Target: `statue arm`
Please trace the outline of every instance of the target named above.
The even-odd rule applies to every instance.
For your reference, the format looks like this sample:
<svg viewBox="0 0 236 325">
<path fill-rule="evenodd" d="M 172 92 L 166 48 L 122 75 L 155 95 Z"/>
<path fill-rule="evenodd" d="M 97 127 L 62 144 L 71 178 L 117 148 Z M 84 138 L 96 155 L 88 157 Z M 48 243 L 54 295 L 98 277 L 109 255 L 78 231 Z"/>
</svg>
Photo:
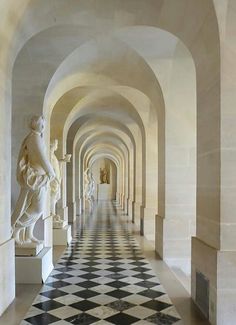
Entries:
<svg viewBox="0 0 236 325">
<path fill-rule="evenodd" d="M 71 154 L 65 154 L 64 158 L 58 160 L 61 166 L 63 163 L 70 163 L 71 159 Z"/>
<path fill-rule="evenodd" d="M 63 173 L 63 164 L 65 163 L 67 163 L 65 164 L 70 163 L 71 159 L 71 155 L 69 154 L 67 154 L 63 157 L 65 158 L 59 159 L 58 160 L 60 171 L 61 176 Z"/>
</svg>

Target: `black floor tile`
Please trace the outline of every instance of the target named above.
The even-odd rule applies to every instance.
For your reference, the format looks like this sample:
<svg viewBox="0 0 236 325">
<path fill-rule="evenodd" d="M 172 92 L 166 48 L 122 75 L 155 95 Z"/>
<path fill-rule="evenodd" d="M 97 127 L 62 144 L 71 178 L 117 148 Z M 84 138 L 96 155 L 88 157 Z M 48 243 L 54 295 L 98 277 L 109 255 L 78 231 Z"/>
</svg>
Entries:
<svg viewBox="0 0 236 325">
<path fill-rule="evenodd" d="M 159 292 L 151 289 L 146 289 L 148 290 L 145 290 L 141 292 L 139 292 L 139 295 L 142 295 L 152 299 L 154 299 L 163 295 L 165 294 L 163 292 Z"/>
<path fill-rule="evenodd" d="M 82 311 L 87 311 L 96 307 L 101 306 L 93 302 L 85 300 L 82 301 L 69 305 L 72 307 L 78 309 Z"/>
<path fill-rule="evenodd" d="M 84 299 L 88 299 L 89 298 L 94 297 L 100 294 L 101 293 L 98 293 L 94 291 L 88 289 L 80 291 L 76 293 L 73 294 Z"/>
<path fill-rule="evenodd" d="M 34 305 L 34 307 L 35 307 L 44 311 L 48 311 L 58 308 L 63 307 L 64 305 L 54 300 L 50 300 L 48 301 L 42 302 Z"/>
<path fill-rule="evenodd" d="M 73 277 L 73 276 L 66 273 L 62 273 L 60 274 L 56 274 L 51 277 L 61 280 L 66 279 L 72 277 Z"/>
<path fill-rule="evenodd" d="M 91 288 L 99 285 L 99 284 L 92 281 L 86 281 L 79 283 L 79 286 L 86 288 Z"/>
<path fill-rule="evenodd" d="M 44 292 L 43 292 L 39 294 L 48 298 L 53 299 L 61 297 L 67 295 L 67 293 L 59 290 L 57 289 L 53 290 L 51 290 Z"/>
<path fill-rule="evenodd" d="M 130 293 L 126 291 L 117 289 L 117 290 L 112 291 L 107 293 L 107 295 L 111 296 L 118 299 L 121 299 L 128 296 L 132 294 L 133 293 Z"/>
<path fill-rule="evenodd" d="M 144 280 L 145 281 L 143 281 L 136 283 L 136 285 L 146 288 L 152 288 L 160 284 L 158 283 L 152 282 Z"/>
<path fill-rule="evenodd" d="M 154 324 L 167 325 L 171 325 L 175 323 L 181 319 L 165 314 L 161 313 L 157 313 L 153 315 L 152 315 L 145 319 L 145 320 Z"/>
<path fill-rule="evenodd" d="M 106 321 L 113 323 L 111 324 L 122 325 L 129 325 L 134 323 L 138 321 L 140 319 L 129 315 L 121 313 L 120 313 L 106 319 Z"/>
<path fill-rule="evenodd" d="M 115 288 L 121 288 L 126 286 L 128 285 L 124 282 L 118 281 L 112 281 L 114 282 L 109 282 L 109 284 L 108 285 Z"/>
<path fill-rule="evenodd" d="M 147 280 L 153 278 L 155 277 L 152 275 L 147 274 L 143 273 L 139 273 L 141 274 L 134 275 L 134 277 L 139 278 L 145 280 Z"/>
<path fill-rule="evenodd" d="M 100 277 L 100 276 L 95 274 L 89 273 L 88 274 L 84 274 L 80 276 L 82 278 L 90 280 L 90 279 L 94 279 Z"/>
<path fill-rule="evenodd" d="M 70 285 L 70 283 L 62 281 L 57 281 L 49 283 L 48 283 L 45 285 L 55 288 L 60 288 L 65 287 L 69 285 Z"/>
<path fill-rule="evenodd" d="M 159 312 L 160 311 L 161 311 L 171 306 L 171 305 L 160 301 L 154 300 L 152 300 L 147 302 L 143 304 L 142 305 L 142 306 L 152 309 Z"/>
<path fill-rule="evenodd" d="M 32 317 L 28 318 L 25 320 L 31 324 L 36 325 L 47 325 L 55 322 L 60 321 L 60 319 L 52 315 L 47 313 L 45 313 Z"/>
<path fill-rule="evenodd" d="M 114 272 L 120 272 L 125 270 L 119 267 L 111 267 L 110 269 L 109 267 L 109 271 Z"/>
</svg>

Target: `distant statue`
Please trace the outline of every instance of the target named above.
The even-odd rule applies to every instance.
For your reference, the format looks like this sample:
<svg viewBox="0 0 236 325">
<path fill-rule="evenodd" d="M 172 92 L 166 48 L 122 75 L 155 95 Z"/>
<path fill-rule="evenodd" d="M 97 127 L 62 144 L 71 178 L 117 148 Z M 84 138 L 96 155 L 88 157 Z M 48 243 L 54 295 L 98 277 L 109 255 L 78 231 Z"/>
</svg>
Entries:
<svg viewBox="0 0 236 325">
<path fill-rule="evenodd" d="M 67 155 L 62 159 L 58 160 L 55 154 L 55 150 L 56 152 L 58 148 L 58 141 L 59 140 L 55 139 L 51 141 L 50 146 L 50 160 L 55 173 L 55 178 L 50 182 L 51 192 L 51 201 L 50 210 L 51 214 L 53 217 L 53 224 L 54 228 L 59 228 L 63 227 L 64 222 L 59 215 L 56 214 L 56 204 L 61 197 L 61 193 L 62 171 L 62 163 L 66 163 L 70 162 L 71 156 L 72 155 Z"/>
<path fill-rule="evenodd" d="M 91 171 L 91 195 L 94 201 L 95 197 L 93 196 L 95 196 L 95 192 L 96 186 L 95 180 Z"/>
<path fill-rule="evenodd" d="M 94 203 L 95 185 L 95 180 L 94 180 L 92 172 L 87 168 L 84 173 L 84 191 L 85 195 L 84 195 L 86 200 L 87 200 L 89 204 L 89 208 L 90 212 L 92 212 L 94 207 Z"/>
<path fill-rule="evenodd" d="M 46 147 L 43 138 L 43 134 L 45 127 L 45 120 L 43 116 L 34 116 L 31 120 L 30 126 L 31 130 L 24 140 L 20 150 L 17 165 L 17 180 L 21 188 L 20 194 L 16 204 L 15 209 L 12 215 L 12 226 L 13 236 L 17 245 L 24 247 L 32 247 L 36 244 L 42 243 L 36 238 L 35 238 L 33 233 L 35 225 L 38 220 L 43 214 L 47 197 L 47 188 L 50 182 L 55 176 L 55 174 L 50 162 L 46 155 L 45 151 Z"/>
<path fill-rule="evenodd" d="M 106 169 L 107 168 L 100 168 L 100 183 L 103 184 L 109 184 L 109 180 L 108 173 Z"/>
</svg>

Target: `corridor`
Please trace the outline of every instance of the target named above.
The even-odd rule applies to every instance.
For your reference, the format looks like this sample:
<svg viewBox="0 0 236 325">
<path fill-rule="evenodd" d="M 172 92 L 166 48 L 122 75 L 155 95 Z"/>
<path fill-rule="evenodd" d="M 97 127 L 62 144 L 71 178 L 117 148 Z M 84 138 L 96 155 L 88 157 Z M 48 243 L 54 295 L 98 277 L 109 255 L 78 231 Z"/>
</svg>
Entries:
<svg viewBox="0 0 236 325">
<path fill-rule="evenodd" d="M 180 317 L 146 258 L 144 256 L 136 239 L 131 230 L 132 225 L 126 216 L 122 215 L 121 209 L 117 207 L 115 202 L 101 201 L 91 217 L 85 217 L 84 227 L 76 233 L 72 242 L 58 261 L 54 269 L 20 325 L 36 324 L 40 325 L 49 324 L 59 325 L 74 324 L 99 324 L 104 325 L 112 324 L 123 325 L 134 324 L 138 325 L 157 324 L 163 325 L 176 324 L 181 324 Z"/>
</svg>

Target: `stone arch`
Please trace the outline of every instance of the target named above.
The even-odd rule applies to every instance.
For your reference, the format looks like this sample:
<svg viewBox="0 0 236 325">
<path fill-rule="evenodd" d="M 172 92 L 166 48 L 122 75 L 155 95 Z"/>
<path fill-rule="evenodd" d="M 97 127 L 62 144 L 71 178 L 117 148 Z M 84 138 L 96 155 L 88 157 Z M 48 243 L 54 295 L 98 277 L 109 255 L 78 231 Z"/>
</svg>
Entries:
<svg viewBox="0 0 236 325">
<path fill-rule="evenodd" d="M 87 143 L 84 142 L 84 143 L 81 148 L 81 159 L 85 161 L 89 155 L 89 151 L 91 152 L 93 149 L 93 147 L 102 148 L 110 147 L 114 147 L 114 150 L 118 152 L 123 163 L 122 170 L 122 178 L 120 179 L 121 183 L 121 193 L 126 195 L 128 194 L 127 181 L 129 174 L 129 168 L 128 170 L 129 160 L 128 149 L 126 145 L 122 139 L 118 136 L 108 132 L 101 132 L 100 134 L 92 135 L 88 138 Z M 107 139 L 108 136 L 109 142 Z M 87 150 L 86 148 L 87 145 Z"/>
<path fill-rule="evenodd" d="M 128 155 L 128 162 L 129 168 L 128 173 L 131 173 L 130 169 L 131 167 L 131 160 L 133 161 L 132 166 L 134 171 L 135 167 L 135 161 L 134 157 L 135 149 L 135 143 L 128 138 L 133 135 L 129 134 L 129 130 L 127 135 L 126 133 L 128 129 L 123 127 L 122 124 L 117 123 L 117 122 L 110 119 L 103 119 L 100 125 L 96 122 L 97 121 L 93 119 L 83 124 L 83 127 L 78 130 L 74 140 L 75 148 L 74 152 L 77 152 L 78 149 L 76 149 L 78 146 L 81 147 L 81 145 L 90 134 L 94 134 L 94 128 L 96 124 L 96 134 L 101 132 L 105 133 L 109 132 L 117 135 L 125 141 Z M 128 178 L 128 191 L 129 195 L 128 196 L 133 198 L 135 185 L 135 177 L 132 177 L 134 184 L 129 184 L 131 183 L 130 176 Z M 79 190 L 79 186 L 76 183 L 77 179 L 79 179 L 79 174 L 77 177 L 77 173 L 75 173 L 75 189 Z M 75 166 L 80 166 L 77 159 L 78 155 L 76 155 L 75 160 Z M 75 192 L 75 197 L 80 197 L 79 192 L 77 196 Z M 129 146 L 129 141 L 131 142 Z M 134 146 L 134 149 L 131 147 Z M 131 144 L 132 142 L 132 146 L 130 146 Z"/>
<path fill-rule="evenodd" d="M 124 210 L 126 206 L 126 202 L 124 202 L 124 188 L 125 184 L 124 180 L 126 167 L 127 163 L 124 154 L 120 148 L 118 149 L 114 144 L 108 143 L 103 143 L 101 144 L 93 144 L 87 151 L 83 157 L 84 157 L 83 161 L 90 161 L 94 155 L 100 155 L 100 157 L 109 156 L 113 156 L 118 162 L 119 169 L 117 171 L 117 191 L 116 196 L 117 202 L 121 205 Z"/>
<path fill-rule="evenodd" d="M 104 156 L 100 157 L 97 156 L 93 161 L 91 165 L 90 169 L 93 174 L 96 184 L 97 184 L 95 192 L 95 197 L 99 205 L 99 201 L 109 201 L 107 200 L 118 202 L 118 198 L 117 183 L 119 175 L 116 163 L 115 164 L 114 160 Z M 101 184 L 101 179 L 102 177 L 100 168 L 104 168 L 107 172 L 108 177 L 108 184 L 107 182 L 105 186 L 102 182 Z M 106 166 L 104 167 L 101 166 Z"/>
</svg>

